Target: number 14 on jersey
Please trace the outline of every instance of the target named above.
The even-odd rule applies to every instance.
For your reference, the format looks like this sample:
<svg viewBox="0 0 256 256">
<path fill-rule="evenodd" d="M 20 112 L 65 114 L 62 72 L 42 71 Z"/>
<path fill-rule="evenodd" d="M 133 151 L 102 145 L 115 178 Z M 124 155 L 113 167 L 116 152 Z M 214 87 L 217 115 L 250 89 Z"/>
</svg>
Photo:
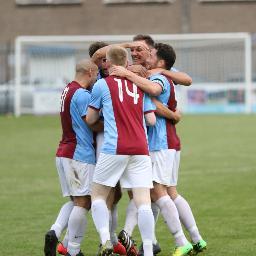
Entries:
<svg viewBox="0 0 256 256">
<path fill-rule="evenodd" d="M 139 95 L 137 92 L 137 87 L 134 83 L 133 86 L 133 91 L 131 92 L 128 87 L 127 84 L 127 80 L 123 80 L 124 81 L 125 89 L 126 92 L 128 96 L 132 97 L 134 100 L 134 104 L 138 104 L 138 100 L 140 96 Z M 117 82 L 119 93 L 119 99 L 122 103 L 123 102 L 123 98 L 124 94 L 123 94 L 124 92 L 123 91 L 122 80 L 117 78 L 115 78 L 113 79 Z"/>
</svg>

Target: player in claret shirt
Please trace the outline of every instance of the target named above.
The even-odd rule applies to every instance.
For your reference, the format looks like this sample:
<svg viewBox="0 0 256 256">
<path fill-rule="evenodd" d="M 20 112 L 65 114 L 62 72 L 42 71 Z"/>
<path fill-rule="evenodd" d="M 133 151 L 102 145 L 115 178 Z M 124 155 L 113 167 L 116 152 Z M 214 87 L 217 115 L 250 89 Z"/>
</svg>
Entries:
<svg viewBox="0 0 256 256">
<path fill-rule="evenodd" d="M 148 148 L 146 130 L 146 123 L 152 126 L 155 122 L 155 116 L 153 112 L 155 108 L 150 99 L 134 84 L 128 80 L 110 75 L 106 78 L 97 81 L 92 90 L 92 98 L 86 119 L 89 125 L 94 124 L 99 118 L 99 110 L 102 109 L 104 118 L 104 141 L 96 167 L 93 179 L 92 200 L 92 215 L 96 228 L 99 233 L 102 245 L 100 255 L 111 255 L 113 250 L 110 240 L 109 227 L 109 216 L 106 204 L 106 200 L 110 190 L 114 187 L 119 180 L 123 188 L 132 189 L 135 203 L 138 209 L 138 221 L 144 247 L 145 256 L 153 256 L 152 249 L 152 243 L 154 228 L 154 221 L 151 209 L 150 190 L 152 186 L 152 168 Z M 127 51 L 121 47 L 116 46 L 109 49 L 106 56 L 109 66 L 110 74 L 112 65 L 116 65 L 127 66 Z M 155 84 L 145 78 L 144 83 Z"/>
<path fill-rule="evenodd" d="M 62 190 L 63 196 L 72 198 L 72 202 L 66 203 L 62 208 L 55 222 L 45 236 L 45 243 L 44 250 L 45 256 L 55 256 L 57 243 L 62 231 L 65 229 L 68 221 L 68 235 L 67 256 L 84 256 L 80 250 L 80 245 L 85 231 L 86 223 L 86 213 L 90 208 L 91 202 L 90 198 L 92 178 L 95 165 L 95 151 L 93 145 L 93 135 L 91 130 L 85 122 L 87 108 L 91 97 L 88 89 L 95 83 L 97 77 L 98 69 L 96 65 L 89 60 L 82 60 L 76 66 L 76 73 L 74 81 L 68 84 L 63 91 L 61 97 L 60 115 L 63 135 L 56 153 L 56 165 L 58 172 Z M 104 128 L 102 123 L 98 122 L 94 125 L 95 130 Z"/>
<path fill-rule="evenodd" d="M 177 103 L 175 96 L 175 87 L 172 80 L 168 77 L 164 76 L 164 72 L 160 72 L 163 74 L 154 75 L 149 79 L 153 80 L 158 79 L 164 83 L 169 83 L 167 95 L 169 95 L 168 101 L 164 94 L 157 97 L 153 100 L 157 107 L 157 125 L 153 128 L 150 127 L 148 132 L 151 157 L 153 164 L 153 179 L 157 185 L 155 185 L 151 196 L 162 211 L 161 207 L 164 205 L 167 197 L 161 199 L 161 195 L 166 195 L 166 191 L 163 192 L 164 185 L 166 185 L 168 194 L 173 201 L 177 209 L 180 219 L 190 236 L 193 246 L 193 250 L 196 255 L 206 249 L 207 243 L 202 238 L 200 234 L 194 217 L 191 209 L 187 201 L 178 193 L 176 188 L 178 180 L 178 173 L 179 169 L 181 145 L 179 136 L 177 134 L 175 124 L 180 120 L 180 112 L 176 109 Z M 151 66 L 157 70 L 169 70 L 171 55 L 175 61 L 175 53 L 171 46 L 159 43 L 155 45 L 155 49 L 152 51 Z M 177 253 L 174 255 L 182 255 L 182 247 L 180 250 L 176 249 Z"/>
</svg>

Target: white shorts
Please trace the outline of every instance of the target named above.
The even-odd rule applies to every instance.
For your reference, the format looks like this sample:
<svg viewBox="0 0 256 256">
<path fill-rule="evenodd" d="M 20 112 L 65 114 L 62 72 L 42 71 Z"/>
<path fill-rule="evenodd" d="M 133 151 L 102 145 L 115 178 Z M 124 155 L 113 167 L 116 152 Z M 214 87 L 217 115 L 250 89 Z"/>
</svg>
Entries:
<svg viewBox="0 0 256 256">
<path fill-rule="evenodd" d="M 180 160 L 180 151 L 177 151 L 173 149 L 167 149 L 163 150 L 150 152 L 150 155 L 152 163 L 153 169 L 153 181 L 163 185 L 170 186 L 177 186 L 178 177 L 178 173 Z"/>
<path fill-rule="evenodd" d="M 104 140 L 104 132 L 99 132 L 98 134 L 97 132 L 96 139 L 96 160 L 98 160 L 100 153 Z"/>
<path fill-rule="evenodd" d="M 95 165 L 85 163 L 77 161 L 72 159 L 61 157 L 56 157 L 56 165 L 59 176 L 62 192 L 64 197 L 69 196 L 83 196 L 90 195 L 91 193 L 91 188 L 93 175 L 94 173 Z"/>
<path fill-rule="evenodd" d="M 153 188 L 152 179 L 152 164 L 149 156 L 143 155 L 112 155 L 108 154 L 100 153 L 96 166 L 93 178 L 93 182 L 107 186 L 115 187 L 118 181 L 120 180 L 121 187 L 126 189 L 137 188 Z"/>
</svg>

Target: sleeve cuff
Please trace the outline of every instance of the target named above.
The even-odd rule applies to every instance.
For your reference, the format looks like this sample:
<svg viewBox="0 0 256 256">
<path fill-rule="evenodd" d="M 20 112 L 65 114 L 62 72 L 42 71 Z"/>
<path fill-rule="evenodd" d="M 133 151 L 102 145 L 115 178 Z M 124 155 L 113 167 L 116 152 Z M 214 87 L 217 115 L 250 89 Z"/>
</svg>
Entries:
<svg viewBox="0 0 256 256">
<path fill-rule="evenodd" d="M 88 107 L 93 109 L 97 111 L 100 111 L 100 109 L 90 105 Z"/>
</svg>

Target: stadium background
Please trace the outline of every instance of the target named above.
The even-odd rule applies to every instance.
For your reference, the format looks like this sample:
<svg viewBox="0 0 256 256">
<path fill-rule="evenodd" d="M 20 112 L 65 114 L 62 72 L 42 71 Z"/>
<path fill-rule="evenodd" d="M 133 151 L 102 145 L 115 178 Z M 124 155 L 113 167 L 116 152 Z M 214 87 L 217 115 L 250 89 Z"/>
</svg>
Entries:
<svg viewBox="0 0 256 256">
<path fill-rule="evenodd" d="M 252 83 L 256 75 L 256 1 L 208 0 L 139 1 L 109 0 L 0 0 L 0 19 L 1 23 L 0 44 L 0 138 L 1 143 L 0 166 L 0 184 L 1 190 L 0 199 L 1 251 L 0 255 L 11 254 L 20 255 L 42 255 L 43 237 L 56 215 L 60 206 L 65 200 L 61 198 L 54 163 L 55 149 L 60 137 L 60 129 L 58 116 L 22 116 L 18 119 L 13 116 L 13 89 L 15 74 L 14 44 L 16 36 L 63 35 L 111 35 L 162 34 L 248 32 L 252 40 Z M 179 190 L 190 202 L 200 229 L 209 244 L 209 249 L 205 255 L 251 255 L 256 249 L 255 215 L 256 207 L 255 191 L 256 165 L 255 153 L 256 149 L 255 128 L 256 124 L 255 115 L 244 115 L 240 114 L 222 115 L 217 113 L 209 115 L 184 115 L 183 120 L 178 128 L 183 144 L 183 150 Z M 173 244 L 161 218 L 156 231 L 163 249 L 163 256 L 170 254 Z M 97 248 L 97 235 L 91 222 L 82 248 L 86 255 L 94 255 Z M 121 229 L 124 218 L 126 198 L 121 202 L 119 226 Z M 238 75 L 231 79 L 243 82 L 245 78 Z M 134 237 L 139 243 L 140 239 L 137 229 Z M 198 78 L 190 74 L 196 83 Z M 218 72 L 218 65 L 213 72 Z"/>
</svg>

